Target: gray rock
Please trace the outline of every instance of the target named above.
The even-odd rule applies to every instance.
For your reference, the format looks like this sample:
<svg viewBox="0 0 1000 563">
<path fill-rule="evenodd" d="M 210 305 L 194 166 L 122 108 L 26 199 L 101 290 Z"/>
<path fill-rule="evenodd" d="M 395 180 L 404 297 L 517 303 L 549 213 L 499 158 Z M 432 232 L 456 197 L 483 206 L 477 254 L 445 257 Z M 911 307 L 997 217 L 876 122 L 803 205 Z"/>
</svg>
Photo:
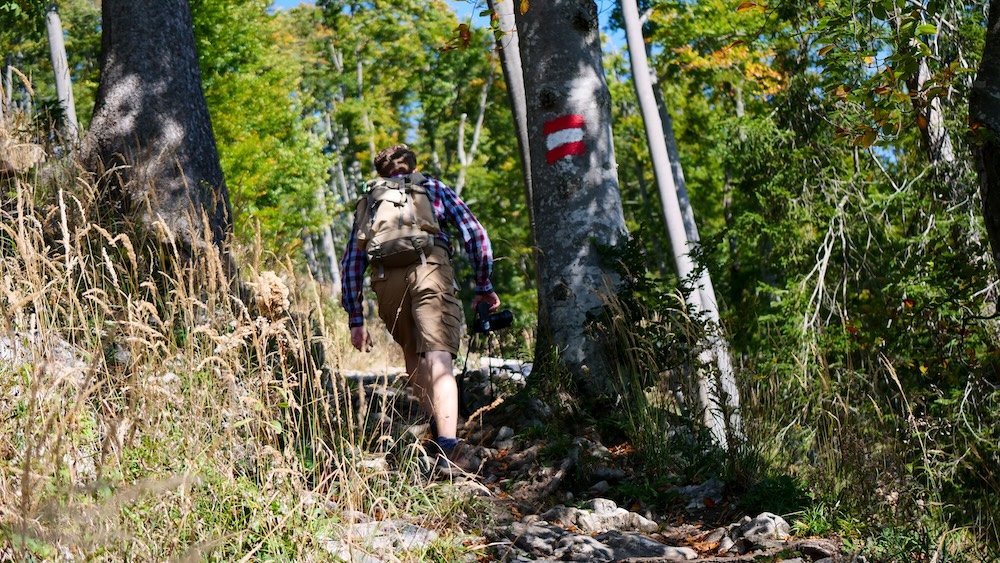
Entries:
<svg viewBox="0 0 1000 563">
<path fill-rule="evenodd" d="M 727 529 L 720 527 L 710 532 L 704 537 L 702 541 L 713 543 L 717 543 L 721 541 L 727 534 Z"/>
<path fill-rule="evenodd" d="M 719 544 L 717 549 L 717 553 L 721 555 L 729 553 L 733 548 L 735 546 L 735 542 L 728 536 L 724 536 L 719 540 Z"/>
<path fill-rule="evenodd" d="M 591 477 L 596 480 L 611 481 L 620 481 L 626 477 L 626 471 L 616 468 L 612 468 L 603 466 L 599 466 L 594 469 L 591 474 Z"/>
<path fill-rule="evenodd" d="M 611 489 L 611 485 L 605 479 L 594 484 L 588 489 L 588 493 L 592 495 L 601 495 L 607 493 Z"/>
<path fill-rule="evenodd" d="M 770 513 L 765 512 L 750 521 L 742 523 L 735 531 L 735 537 L 743 538 L 755 544 L 764 544 L 770 541 L 787 539 L 790 534 L 790 527 L 786 521 L 780 516 Z"/>
<path fill-rule="evenodd" d="M 515 434 L 514 430 L 510 427 L 506 426 L 502 426 L 498 431 L 496 436 L 495 441 L 501 441 L 511 439 Z"/>
<path fill-rule="evenodd" d="M 531 523 L 514 523 L 511 527 L 511 532 L 513 536 L 515 545 L 533 555 L 544 556 L 552 556 L 555 545 L 560 538 L 569 532 L 542 520 L 537 520 Z"/>
<path fill-rule="evenodd" d="M 838 554 L 840 550 L 836 543 L 830 540 L 822 539 L 811 539 L 798 541 L 788 547 L 795 549 L 813 561 L 833 557 Z"/>
<path fill-rule="evenodd" d="M 326 551 L 346 561 L 365 563 L 377 562 L 399 551 L 425 548 L 439 537 L 437 533 L 399 520 L 361 522 L 348 526 L 337 539 L 327 538 L 319 538 Z"/>
<path fill-rule="evenodd" d="M 553 551 L 553 555 L 560 560 L 605 562 L 614 561 L 616 558 L 613 550 L 596 539 L 585 535 L 567 533 L 558 540 L 556 547 Z"/>
<path fill-rule="evenodd" d="M 583 533 L 592 534 L 613 530 L 626 531 L 655 532 L 659 527 L 657 523 L 642 516 L 619 507 L 610 499 L 596 498 L 586 504 L 584 509 L 573 508 L 560 505 L 553 508 L 541 515 L 541 519 L 565 526 L 577 526 Z"/>
<path fill-rule="evenodd" d="M 666 545 L 636 533 L 623 533 L 616 531 L 610 531 L 598 535 L 594 538 L 613 550 L 614 559 L 619 560 L 636 557 L 664 558 L 670 560 L 687 560 L 696 559 L 698 555 L 693 549 L 682 547 L 675 547 Z"/>
<path fill-rule="evenodd" d="M 685 498 L 690 499 L 686 507 L 688 510 L 696 510 L 705 508 L 705 499 L 710 499 L 716 503 L 721 502 L 725 485 L 722 481 L 712 478 L 701 484 L 674 488 L 673 490 Z"/>
</svg>

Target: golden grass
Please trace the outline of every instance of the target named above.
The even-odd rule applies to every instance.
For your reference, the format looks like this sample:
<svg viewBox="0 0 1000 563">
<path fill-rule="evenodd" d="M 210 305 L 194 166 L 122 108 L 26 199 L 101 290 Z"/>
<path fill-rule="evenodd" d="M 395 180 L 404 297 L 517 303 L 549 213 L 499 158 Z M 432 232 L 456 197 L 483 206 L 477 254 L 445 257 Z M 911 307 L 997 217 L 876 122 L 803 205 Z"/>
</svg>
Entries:
<svg viewBox="0 0 1000 563">
<path fill-rule="evenodd" d="M 386 370 L 403 364 L 400 355 L 379 330 L 372 355 L 351 350 L 345 319 L 326 288 L 297 273 L 290 263 L 263 264 L 258 249 L 242 251 L 244 281 L 256 294 L 253 304 L 243 302 L 230 284 L 219 256 L 205 255 L 178 268 L 177 248 L 165 247 L 98 205 L 95 191 L 83 178 L 70 185 L 10 178 L 0 228 L 0 476 L 0 559 L 164 560 L 169 559 L 328 559 L 323 538 L 338 538 L 352 510 L 379 518 L 408 516 L 429 523 L 452 519 L 451 508 L 442 508 L 405 448 L 406 438 L 390 428 L 398 419 L 391 401 L 370 397 L 339 375 L 346 370 Z M 392 469 L 381 461 L 388 452 L 397 453 Z"/>
</svg>

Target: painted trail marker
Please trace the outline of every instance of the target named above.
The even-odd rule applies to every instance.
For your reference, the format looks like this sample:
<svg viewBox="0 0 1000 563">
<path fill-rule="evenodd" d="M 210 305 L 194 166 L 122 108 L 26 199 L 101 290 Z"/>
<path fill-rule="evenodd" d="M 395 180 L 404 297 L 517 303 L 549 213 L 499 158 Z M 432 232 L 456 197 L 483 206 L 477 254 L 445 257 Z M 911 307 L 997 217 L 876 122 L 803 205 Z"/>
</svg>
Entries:
<svg viewBox="0 0 1000 563">
<path fill-rule="evenodd" d="M 586 146 L 583 141 L 585 121 L 582 115 L 571 114 L 556 118 L 543 124 L 543 134 L 545 135 L 547 152 L 546 157 L 549 166 L 567 156 L 585 153 Z"/>
</svg>

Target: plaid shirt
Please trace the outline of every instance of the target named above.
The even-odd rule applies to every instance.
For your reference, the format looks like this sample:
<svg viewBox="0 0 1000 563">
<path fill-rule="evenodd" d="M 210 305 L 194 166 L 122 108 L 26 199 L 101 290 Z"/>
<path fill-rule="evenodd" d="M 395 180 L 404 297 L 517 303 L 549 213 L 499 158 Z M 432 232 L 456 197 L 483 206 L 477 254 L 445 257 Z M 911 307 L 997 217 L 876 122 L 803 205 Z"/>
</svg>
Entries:
<svg viewBox="0 0 1000 563">
<path fill-rule="evenodd" d="M 469 208 L 453 190 L 438 180 L 428 177 L 424 185 L 432 202 L 435 216 L 442 229 L 436 236 L 446 248 L 450 248 L 450 237 L 443 229 L 449 224 L 457 228 L 473 269 L 475 281 L 475 289 L 478 294 L 486 294 L 493 291 L 491 280 L 493 258 L 490 241 L 484 228 L 475 217 Z M 365 251 L 356 247 L 357 224 L 352 229 L 345 252 L 340 264 L 342 279 L 341 303 L 348 314 L 350 327 L 362 326 L 364 322 L 362 299 L 364 274 L 368 261 Z"/>
</svg>

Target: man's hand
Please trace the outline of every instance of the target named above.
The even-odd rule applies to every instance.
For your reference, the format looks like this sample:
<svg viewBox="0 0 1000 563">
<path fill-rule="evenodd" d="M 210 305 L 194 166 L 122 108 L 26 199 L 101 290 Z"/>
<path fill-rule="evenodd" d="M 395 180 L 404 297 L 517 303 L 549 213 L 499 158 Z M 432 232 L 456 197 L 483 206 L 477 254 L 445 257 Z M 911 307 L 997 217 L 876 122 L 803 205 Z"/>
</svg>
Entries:
<svg viewBox="0 0 1000 563">
<path fill-rule="evenodd" d="M 488 303 L 490 312 L 496 312 L 499 308 L 501 303 L 498 296 L 495 292 L 491 292 L 483 295 L 478 294 L 473 297 L 471 304 L 473 310 L 475 311 L 478 304 L 481 302 Z"/>
<path fill-rule="evenodd" d="M 351 328 L 351 342 L 354 348 L 359 351 L 368 352 L 372 349 L 373 343 L 371 336 L 363 325 L 361 326 Z"/>
</svg>

